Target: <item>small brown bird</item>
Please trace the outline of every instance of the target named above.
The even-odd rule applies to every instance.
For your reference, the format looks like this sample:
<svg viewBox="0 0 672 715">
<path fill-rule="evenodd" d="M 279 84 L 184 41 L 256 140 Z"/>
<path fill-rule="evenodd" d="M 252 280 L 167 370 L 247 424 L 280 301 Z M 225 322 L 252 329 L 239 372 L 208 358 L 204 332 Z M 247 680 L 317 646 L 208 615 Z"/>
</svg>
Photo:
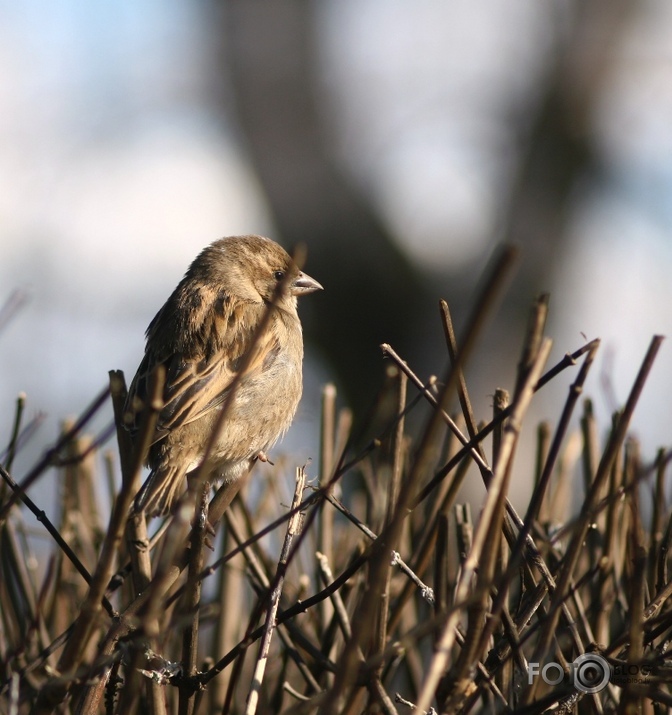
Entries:
<svg viewBox="0 0 672 715">
<path fill-rule="evenodd" d="M 226 237 L 206 247 L 192 263 L 189 270 L 147 328 L 145 355 L 129 389 L 126 411 L 131 431 L 137 430 L 137 418 L 146 401 L 151 372 L 160 365 L 165 367 L 164 405 L 161 409 L 147 462 L 152 471 L 135 499 L 134 511 L 155 515 L 166 514 L 186 487 L 185 477 L 201 467 L 200 475 L 212 482 L 235 481 L 246 473 L 256 458 L 266 459 L 264 453 L 286 432 L 295 414 L 302 391 L 303 337 L 297 310 L 297 297 L 323 288 L 317 281 L 300 271 L 285 250 L 272 240 L 254 235 Z M 226 412 L 215 447 L 206 455 L 208 444 L 224 407 Z M 267 321 L 258 336 L 260 322 Z"/>
</svg>

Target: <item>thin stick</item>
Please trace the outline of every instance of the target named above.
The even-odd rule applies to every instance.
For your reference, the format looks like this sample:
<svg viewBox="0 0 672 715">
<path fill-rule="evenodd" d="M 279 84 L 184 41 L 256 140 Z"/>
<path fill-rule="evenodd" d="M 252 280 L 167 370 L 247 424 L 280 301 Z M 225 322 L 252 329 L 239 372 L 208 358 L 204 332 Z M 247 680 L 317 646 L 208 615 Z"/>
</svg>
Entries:
<svg viewBox="0 0 672 715">
<path fill-rule="evenodd" d="M 594 516 L 594 512 L 602 486 L 609 475 L 614 458 L 619 447 L 625 438 L 631 419 L 649 373 L 663 340 L 662 336 L 654 336 L 637 376 L 621 416 L 600 461 L 595 478 L 581 510 L 581 514 L 577 523 L 560 571 L 555 592 L 552 597 L 549 615 L 538 641 L 534 653 L 534 662 L 541 662 L 542 657 L 547 653 L 558 622 L 560 611 L 559 606 L 564 602 L 570 586 L 574 568 L 579 558 L 586 534 Z M 522 704 L 529 704 L 533 701 L 540 679 L 535 679 L 523 694 Z"/>
<path fill-rule="evenodd" d="M 511 560 L 505 573 L 500 580 L 497 587 L 498 596 L 493 606 L 493 615 L 496 615 L 504 603 L 505 597 L 508 592 L 508 585 L 522 557 L 523 548 L 526 543 L 532 528 L 533 521 L 537 517 L 547 491 L 556 461 L 577 400 L 581 393 L 590 368 L 593 363 L 595 354 L 599 346 L 599 341 L 592 341 L 592 347 L 585 359 L 574 382 L 570 388 L 570 394 L 565 406 L 541 475 L 528 506 L 525 518 L 516 541 L 511 550 Z M 488 637 L 494 632 L 495 618 L 485 630 Z M 551 582 L 544 574 L 550 588 Z M 481 641 L 481 646 L 485 647 L 485 642 Z"/>
<path fill-rule="evenodd" d="M 44 527 L 64 554 L 73 565 L 77 571 L 88 585 L 91 585 L 93 577 L 69 545 L 63 538 L 57 529 L 46 515 L 46 513 L 37 506 L 28 495 L 21 491 L 21 486 L 16 483 L 8 472 L 0 465 L 0 476 L 9 487 L 14 490 L 14 494 L 20 494 L 19 498 L 24 505 L 35 515 L 38 522 L 42 523 Z M 116 612 L 107 598 L 103 598 L 102 604 L 108 614 L 113 618 Z"/>
<path fill-rule="evenodd" d="M 434 594 L 433 589 L 423 582 L 418 576 L 401 557 L 397 551 L 391 551 L 390 556 L 392 566 L 398 566 L 401 572 L 405 574 L 408 578 L 410 583 L 418 587 L 423 598 L 430 604 L 434 602 Z M 374 532 L 343 505 L 339 500 L 332 496 L 328 496 L 326 500 L 349 520 L 372 541 L 378 540 L 378 535 Z"/>
<path fill-rule="evenodd" d="M 73 636 L 68 642 L 59 661 L 58 670 L 67 677 L 73 674 L 84 654 L 85 647 L 94 629 L 105 591 L 113 570 L 114 559 L 119 547 L 134 494 L 131 489 L 134 480 L 128 479 L 124 484 L 115 503 L 94 575 L 87 596 L 75 625 Z M 137 451 L 135 469 L 140 470 L 150 437 L 153 432 L 157 410 L 155 409 L 145 416 L 141 433 L 142 437 L 140 447 Z M 150 386 L 151 404 L 155 403 L 162 388 L 162 374 L 155 373 Z M 54 692 L 50 697 L 55 698 L 63 697 L 66 693 L 62 685 L 55 687 Z M 111 373 L 110 379 L 113 384 L 117 376 Z"/>
<path fill-rule="evenodd" d="M 80 433 L 83 428 L 92 418 L 108 398 L 109 394 L 109 387 L 106 387 L 94 400 L 69 431 L 63 434 L 53 447 L 48 450 L 43 457 L 20 483 L 16 484 L 15 490 L 5 504 L 0 507 L 0 524 L 5 520 L 11 509 L 21 498 L 31 486 L 53 462 L 65 446 Z"/>
<path fill-rule="evenodd" d="M 468 433 L 472 440 L 477 434 L 476 423 L 463 372 L 461 369 L 458 369 L 457 383 L 458 393 L 458 397 L 464 417 Z M 440 306 L 442 321 L 446 343 L 450 361 L 454 365 L 458 358 L 458 347 L 453 325 L 452 316 L 447 301 L 441 300 Z M 479 442 L 476 447 L 485 462 L 485 454 L 481 443 Z"/>
<path fill-rule="evenodd" d="M 533 367 L 529 372 L 523 387 L 513 405 L 512 413 L 508 423 L 506 437 L 502 442 L 499 461 L 489 487 L 488 493 L 474 537 L 473 545 L 466 559 L 456 588 L 455 601 L 459 603 L 467 600 L 472 577 L 475 572 L 489 532 L 489 526 L 501 493 L 508 467 L 508 460 L 512 453 L 523 415 L 528 407 L 543 366 L 550 351 L 551 343 L 550 339 L 545 339 L 539 351 Z M 455 640 L 455 631 L 461 613 L 456 609 L 449 614 L 439 639 L 435 653 L 416 705 L 416 712 L 420 713 L 428 708 L 447 664 L 449 654 Z"/>
<path fill-rule="evenodd" d="M 322 407 L 320 453 L 320 479 L 325 482 L 333 470 L 335 449 L 334 441 L 335 431 L 335 411 L 336 389 L 333 384 L 326 384 L 322 391 Z M 326 510 L 321 513 L 318 546 L 321 552 L 325 554 L 330 561 L 332 559 L 333 535 L 333 512 Z"/>
<path fill-rule="evenodd" d="M 447 463 L 443 468 L 439 470 L 426 486 L 421 490 L 416 499 L 413 508 L 426 499 L 437 486 L 461 461 L 467 455 L 473 456 L 473 450 L 492 432 L 496 425 L 494 421 L 491 421 L 460 449 Z M 588 352 L 596 341 L 591 341 L 573 353 L 565 355 L 563 359 L 541 377 L 535 388 L 535 392 L 539 390 L 564 369 L 575 364 L 579 357 Z M 421 390 L 424 397 L 436 407 L 436 399 L 418 380 L 411 372 L 409 379 Z M 501 413 L 498 420 L 503 420 L 510 416 L 513 405 Z"/>
<path fill-rule="evenodd" d="M 315 692 L 320 692 L 320 687 L 308 668 L 299 655 L 297 645 L 308 652 L 315 663 L 319 663 L 325 672 L 332 672 L 336 667 L 300 632 L 299 628 L 288 619 L 283 620 L 281 616 L 276 618 L 276 625 L 282 624 L 286 630 L 278 629 L 278 634 L 285 647 L 286 651 L 290 653 L 296 665 L 307 684 Z M 252 549 L 246 548 L 243 554 L 248 563 L 250 569 L 252 585 L 258 595 L 260 606 L 268 602 L 271 580 L 268 576 L 262 561 Z M 235 541 L 240 544 L 245 543 L 244 535 L 240 524 L 233 510 L 229 510 L 226 514 L 227 528 Z M 247 647 L 264 635 L 263 625 L 255 633 L 255 638 L 243 642 Z M 256 615 L 251 621 L 256 622 Z M 239 501 L 237 506 L 242 506 Z"/>
<path fill-rule="evenodd" d="M 404 452 L 403 446 L 405 422 L 402 418 L 397 424 L 397 428 L 394 436 L 392 476 L 388 489 L 386 523 L 390 523 L 393 517 L 397 502 L 402 473 Z M 389 567 L 384 575 L 380 599 L 380 606 L 376 615 L 377 620 L 374 653 L 382 653 L 386 645 L 388 634 L 387 630 L 390 596 L 390 586 L 392 571 Z M 405 408 L 407 392 L 407 377 L 399 371 L 397 393 L 397 414 L 402 414 Z M 382 665 L 375 675 L 375 679 L 379 682 L 382 676 Z M 382 685 L 376 690 L 384 692 Z"/>
<path fill-rule="evenodd" d="M 182 665 L 184 673 L 187 677 L 193 677 L 197 671 L 199 619 L 199 607 L 201 595 L 201 582 L 200 575 L 205 561 L 204 548 L 207 532 L 206 526 L 208 522 L 208 501 L 209 485 L 207 481 L 202 487 L 202 491 L 200 503 L 190 537 L 190 554 L 187 581 L 182 601 L 182 611 L 189 620 L 182 634 Z M 196 692 L 190 688 L 179 687 L 179 715 L 191 715 L 195 712 Z"/>
<path fill-rule="evenodd" d="M 17 396 L 15 413 L 13 426 L 4 466 L 7 471 L 10 472 L 16 453 L 22 418 L 26 400 L 26 394 L 22 392 Z"/>
<path fill-rule="evenodd" d="M 261 687 L 268 659 L 276 616 L 278 610 L 292 543 L 296 534 L 301 531 L 302 523 L 302 513 L 297 511 L 288 524 L 276 572 L 275 584 L 267 611 L 264 626 L 264 634 L 261 641 L 252 681 L 252 686 L 248 694 L 245 711 L 245 715 L 253 715 L 257 709 Z M 302 467 L 297 469 L 296 476 L 296 485 L 292 504 L 292 508 L 296 508 L 301 502 L 306 479 L 305 471 Z"/>
</svg>

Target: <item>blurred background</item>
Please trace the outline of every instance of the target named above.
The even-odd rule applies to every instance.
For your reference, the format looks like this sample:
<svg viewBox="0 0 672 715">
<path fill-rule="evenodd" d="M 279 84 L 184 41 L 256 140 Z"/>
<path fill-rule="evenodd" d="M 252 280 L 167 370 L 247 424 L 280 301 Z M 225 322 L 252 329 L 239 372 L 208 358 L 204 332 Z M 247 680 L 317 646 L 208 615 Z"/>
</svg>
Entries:
<svg viewBox="0 0 672 715">
<path fill-rule="evenodd" d="M 672 334 L 672 4 L 665 0 L 507 0 L 394 3 L 383 0 L 198 2 L 142 0 L 95 3 L 1 0 L 0 5 L 0 305 L 5 304 L 0 342 L 0 436 L 8 441 L 16 394 L 27 392 L 27 414 L 47 413 L 41 445 L 56 437 L 59 419 L 80 412 L 107 383 L 107 370 L 122 368 L 129 382 L 142 356 L 145 328 L 202 246 L 224 235 L 261 232 L 290 247 L 303 242 L 309 250 L 306 268 L 326 289 L 301 301 L 308 353 L 305 398 L 285 448 L 316 458 L 320 387 L 327 379 L 337 383 L 341 402 L 360 410 L 372 400 L 384 373 L 379 344 L 388 341 L 423 378 L 442 373 L 447 362 L 437 300 L 447 298 L 458 327 L 464 324 L 491 256 L 500 242 L 516 242 L 522 252 L 512 284 L 466 370 L 477 419 L 489 419 L 495 386 L 511 389 L 530 303 L 539 292 L 551 293 L 552 364 L 594 336 L 604 341 L 588 387 L 605 430 L 611 412 L 624 402 L 653 333 Z M 670 443 L 671 347 L 664 344 L 633 423 L 648 453 Z M 538 397 L 534 417 L 556 420 L 573 374 L 567 374 Z"/>
</svg>

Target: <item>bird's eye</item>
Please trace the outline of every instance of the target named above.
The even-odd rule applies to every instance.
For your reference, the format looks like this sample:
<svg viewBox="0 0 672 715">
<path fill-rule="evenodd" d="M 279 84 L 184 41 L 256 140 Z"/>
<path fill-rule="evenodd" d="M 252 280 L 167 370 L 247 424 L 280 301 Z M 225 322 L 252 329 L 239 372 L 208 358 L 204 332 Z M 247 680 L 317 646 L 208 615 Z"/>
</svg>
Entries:
<svg viewBox="0 0 672 715">
<path fill-rule="evenodd" d="M 280 281 L 284 279 L 285 275 L 284 271 L 274 271 L 274 278 L 278 281 Z"/>
</svg>

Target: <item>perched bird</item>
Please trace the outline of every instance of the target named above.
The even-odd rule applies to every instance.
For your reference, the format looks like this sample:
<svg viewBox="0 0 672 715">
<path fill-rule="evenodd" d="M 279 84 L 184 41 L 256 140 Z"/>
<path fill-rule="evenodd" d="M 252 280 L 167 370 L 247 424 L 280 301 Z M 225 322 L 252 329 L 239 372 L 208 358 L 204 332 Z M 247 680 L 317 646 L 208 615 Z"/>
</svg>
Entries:
<svg viewBox="0 0 672 715">
<path fill-rule="evenodd" d="M 125 413 L 132 433 L 138 429 L 138 418 L 146 402 L 151 374 L 160 364 L 165 368 L 164 405 L 160 411 L 147 462 L 152 471 L 135 499 L 134 511 L 154 515 L 166 514 L 187 487 L 185 477 L 200 468 L 199 474 L 211 482 L 234 481 L 244 475 L 258 457 L 265 460 L 265 452 L 289 429 L 302 393 L 303 337 L 297 310 L 297 297 L 323 288 L 317 281 L 300 271 L 286 251 L 270 239 L 252 235 L 223 238 L 204 248 L 147 329 L 145 355 L 130 386 Z M 214 428 L 218 423 L 223 408 L 225 413 L 217 441 L 210 454 L 205 454 Z"/>
</svg>

